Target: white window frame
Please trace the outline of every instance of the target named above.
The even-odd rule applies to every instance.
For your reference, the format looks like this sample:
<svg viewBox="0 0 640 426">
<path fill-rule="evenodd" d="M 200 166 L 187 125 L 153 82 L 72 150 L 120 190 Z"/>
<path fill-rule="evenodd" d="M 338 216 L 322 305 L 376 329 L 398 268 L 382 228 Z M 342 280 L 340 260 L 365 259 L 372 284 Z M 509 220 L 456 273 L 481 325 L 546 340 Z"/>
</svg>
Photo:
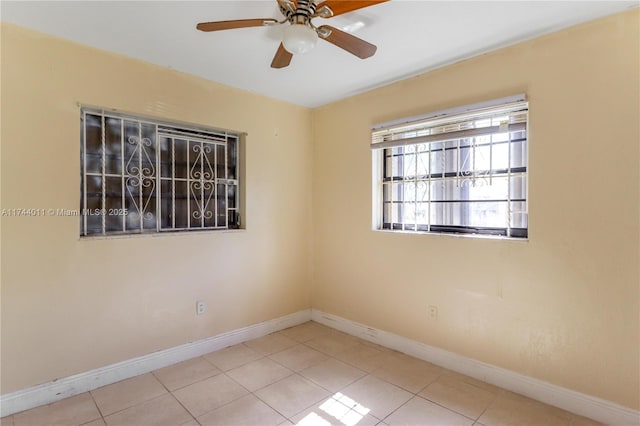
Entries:
<svg viewBox="0 0 640 426">
<path fill-rule="evenodd" d="M 512 96 L 379 124 L 372 128 L 372 229 L 382 231 L 491 237 L 528 240 L 528 228 L 528 103 L 525 94 Z M 488 170 L 480 170 L 463 163 L 460 155 L 461 149 L 475 160 L 482 148 L 491 156 L 497 149 L 494 135 L 506 135 L 508 140 L 499 143 L 507 146 L 506 168 L 499 169 L 490 158 Z M 472 178 L 474 186 L 480 177 L 488 186 L 500 181 L 505 186 L 504 197 L 486 201 L 462 195 L 473 191 L 461 189 L 461 185 L 469 185 Z M 491 203 L 507 211 L 504 216 L 496 214 L 485 222 L 504 220 L 504 224 L 488 226 L 482 223 L 482 207 Z M 407 173 L 402 161 L 414 154 L 416 170 L 412 175 Z M 442 168 L 437 173 L 434 163 L 435 146 L 442 147 Z M 416 194 L 412 201 L 405 193 L 412 183 L 414 188 L 422 187 L 422 198 Z M 524 164 L 512 168 L 514 152 L 519 153 Z M 418 153 L 426 159 L 422 174 L 418 170 Z M 453 223 L 455 215 L 461 223 L 463 215 L 472 224 Z M 433 192 L 436 178 L 443 185 Z M 443 206 L 442 213 L 435 212 L 436 206 Z M 498 184 L 490 191 L 500 193 Z M 454 211 L 456 205 L 467 214 Z M 454 150 L 457 143 L 457 154 L 444 152 Z M 406 216 L 413 217 L 413 222 L 407 221 Z M 520 139 L 510 139 L 518 134 Z M 512 189 L 512 182 L 519 182 Z M 511 197 L 517 191 L 519 197 Z M 512 151 L 517 144 L 518 151 Z"/>
</svg>

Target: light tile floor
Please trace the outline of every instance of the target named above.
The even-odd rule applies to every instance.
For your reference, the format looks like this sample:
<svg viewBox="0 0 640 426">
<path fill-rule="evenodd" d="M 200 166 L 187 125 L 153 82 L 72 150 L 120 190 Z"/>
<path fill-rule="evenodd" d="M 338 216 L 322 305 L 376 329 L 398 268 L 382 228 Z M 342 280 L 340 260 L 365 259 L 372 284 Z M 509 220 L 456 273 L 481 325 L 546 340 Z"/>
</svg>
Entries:
<svg viewBox="0 0 640 426">
<path fill-rule="evenodd" d="M 598 423 L 405 355 L 356 338 L 313 322 L 304 324 L 107 386 L 54 403 L 0 419 L 2 426 L 91 425 L 173 426 L 240 425 L 274 426 L 281 425 L 322 426 L 466 425 L 594 426 Z"/>
</svg>

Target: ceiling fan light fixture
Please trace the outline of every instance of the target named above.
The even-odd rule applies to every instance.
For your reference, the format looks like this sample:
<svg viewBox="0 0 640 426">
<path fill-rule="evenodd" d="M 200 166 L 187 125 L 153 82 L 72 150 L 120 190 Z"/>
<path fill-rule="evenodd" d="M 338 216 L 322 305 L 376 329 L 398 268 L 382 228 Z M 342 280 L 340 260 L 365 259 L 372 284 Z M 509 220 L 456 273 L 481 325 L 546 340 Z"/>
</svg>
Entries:
<svg viewBox="0 0 640 426">
<path fill-rule="evenodd" d="M 286 50 L 293 54 L 303 54 L 312 50 L 318 42 L 318 35 L 314 29 L 307 25 L 303 24 L 292 24 L 284 29 L 282 42 Z"/>
</svg>

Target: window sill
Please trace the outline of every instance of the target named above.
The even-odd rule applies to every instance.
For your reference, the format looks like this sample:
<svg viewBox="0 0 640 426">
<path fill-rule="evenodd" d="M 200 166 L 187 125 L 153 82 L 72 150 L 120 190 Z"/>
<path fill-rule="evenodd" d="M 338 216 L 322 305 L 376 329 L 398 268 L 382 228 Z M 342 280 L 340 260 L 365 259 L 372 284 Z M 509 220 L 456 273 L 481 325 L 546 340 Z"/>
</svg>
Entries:
<svg viewBox="0 0 640 426">
<path fill-rule="evenodd" d="M 224 233 L 224 234 L 231 233 L 242 233 L 246 231 L 245 227 L 240 229 L 228 229 L 214 230 L 192 231 L 174 231 L 176 232 L 167 231 L 158 233 L 154 232 L 131 234 L 98 235 L 80 236 L 79 241 L 109 240 L 116 239 L 127 239 L 150 238 L 160 238 L 176 236 L 186 236 L 184 235 L 194 236 L 201 235 L 201 236 Z"/>
<path fill-rule="evenodd" d="M 517 238 L 498 235 L 482 234 L 474 234 L 470 233 L 466 234 L 462 233 L 445 233 L 422 231 L 398 230 L 379 229 L 373 228 L 372 231 L 388 234 L 400 234 L 421 235 L 425 235 L 441 237 L 446 237 L 461 238 L 472 239 L 495 240 L 503 240 L 519 242 L 528 242 L 530 238 Z"/>
</svg>

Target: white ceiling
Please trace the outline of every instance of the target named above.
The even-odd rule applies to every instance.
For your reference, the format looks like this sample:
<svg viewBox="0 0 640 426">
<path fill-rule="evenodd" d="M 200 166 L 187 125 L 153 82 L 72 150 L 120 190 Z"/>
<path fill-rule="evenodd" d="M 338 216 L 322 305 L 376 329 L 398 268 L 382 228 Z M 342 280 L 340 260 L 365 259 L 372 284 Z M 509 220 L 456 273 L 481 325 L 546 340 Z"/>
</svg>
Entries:
<svg viewBox="0 0 640 426">
<path fill-rule="evenodd" d="M 395 0 L 326 20 L 318 18 L 313 21 L 317 25 L 325 23 L 350 32 L 378 46 L 376 56 L 361 60 L 326 42 L 320 41 L 314 52 L 294 57 L 288 69 L 271 69 L 270 64 L 280 41 L 281 27 L 246 28 L 209 33 L 196 31 L 197 22 L 254 18 L 281 18 L 275 0 L 235 1 L 1 1 L 0 16 L 3 20 L 92 46 L 199 76 L 231 86 L 301 105 L 315 107 L 450 63 L 559 29 L 638 6 L 640 1 L 419 1 Z"/>
</svg>

